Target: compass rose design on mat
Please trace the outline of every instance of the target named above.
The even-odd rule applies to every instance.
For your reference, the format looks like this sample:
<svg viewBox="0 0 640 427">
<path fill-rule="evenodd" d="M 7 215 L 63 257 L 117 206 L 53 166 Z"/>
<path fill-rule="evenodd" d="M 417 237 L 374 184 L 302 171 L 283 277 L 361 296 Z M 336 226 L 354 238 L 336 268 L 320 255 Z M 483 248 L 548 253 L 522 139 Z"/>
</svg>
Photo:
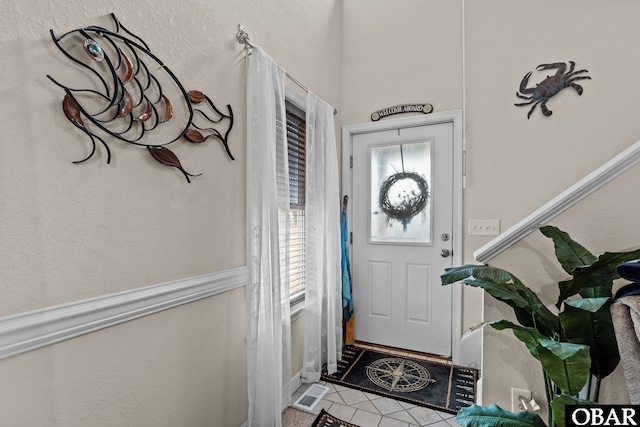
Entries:
<svg viewBox="0 0 640 427">
<path fill-rule="evenodd" d="M 388 391 L 401 392 L 414 392 L 426 388 L 429 384 L 437 382 L 431 376 L 428 370 L 418 364 L 411 361 L 400 358 L 383 358 L 372 362 L 366 369 L 367 375 L 370 381 Z"/>
</svg>

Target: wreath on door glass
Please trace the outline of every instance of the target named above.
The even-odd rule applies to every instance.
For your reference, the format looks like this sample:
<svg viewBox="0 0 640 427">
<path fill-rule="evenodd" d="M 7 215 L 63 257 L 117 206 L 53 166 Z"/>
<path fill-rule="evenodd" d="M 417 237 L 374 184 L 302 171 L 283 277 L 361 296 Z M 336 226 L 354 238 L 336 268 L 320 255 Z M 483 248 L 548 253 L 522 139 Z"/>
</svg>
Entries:
<svg viewBox="0 0 640 427">
<path fill-rule="evenodd" d="M 424 177 L 415 172 L 406 172 L 402 171 L 394 174 L 386 178 L 381 185 L 379 196 L 379 204 L 381 208 L 389 217 L 401 221 L 405 226 L 407 222 L 425 208 L 427 204 L 429 196 L 429 192 L 428 185 Z M 408 193 L 400 195 L 399 200 L 394 203 L 390 201 L 389 193 L 393 186 L 404 180 L 409 180 L 414 182 L 417 187 L 417 191 L 412 190 Z"/>
</svg>

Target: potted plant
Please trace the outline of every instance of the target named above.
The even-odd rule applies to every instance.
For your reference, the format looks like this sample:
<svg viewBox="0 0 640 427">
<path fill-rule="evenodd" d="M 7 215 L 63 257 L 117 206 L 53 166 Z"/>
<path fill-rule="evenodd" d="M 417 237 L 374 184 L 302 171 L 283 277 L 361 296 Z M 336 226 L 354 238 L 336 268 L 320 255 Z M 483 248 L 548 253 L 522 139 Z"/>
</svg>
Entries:
<svg viewBox="0 0 640 427">
<path fill-rule="evenodd" d="M 549 426 L 564 427 L 565 406 L 571 404 L 591 404 L 599 402 L 600 381 L 613 372 L 620 360 L 609 307 L 612 301 L 612 282 L 619 277 L 615 270 L 619 264 L 640 258 L 640 249 L 615 253 L 606 252 L 598 257 L 576 242 L 565 232 L 553 226 L 544 226 L 539 230 L 554 241 L 556 259 L 572 278 L 559 282 L 559 296 L 556 304 L 559 314 L 555 314 L 541 301 L 539 297 L 510 272 L 487 265 L 466 265 L 445 270 L 441 277 L 443 286 L 463 281 L 466 285 L 483 288 L 488 294 L 512 307 L 518 323 L 503 320 L 488 322 L 496 330 L 510 329 L 518 339 L 524 343 L 530 352 L 542 365 L 548 410 L 547 421 Z M 544 421 L 535 413 L 523 411 L 518 413 L 507 411 L 494 404 L 489 406 L 474 405 L 461 409 L 456 419 L 462 426 L 545 426 Z"/>
</svg>

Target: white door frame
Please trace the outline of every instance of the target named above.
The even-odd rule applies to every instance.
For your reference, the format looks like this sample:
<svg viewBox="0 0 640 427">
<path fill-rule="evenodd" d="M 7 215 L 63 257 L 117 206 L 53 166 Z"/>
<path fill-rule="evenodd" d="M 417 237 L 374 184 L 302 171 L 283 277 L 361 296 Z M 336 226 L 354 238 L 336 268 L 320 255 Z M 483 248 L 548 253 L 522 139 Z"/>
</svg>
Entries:
<svg viewBox="0 0 640 427">
<path fill-rule="evenodd" d="M 449 111 L 380 121 L 343 126 L 342 133 L 342 190 L 343 196 L 350 196 L 352 187 L 352 173 L 350 156 L 352 152 L 353 136 L 358 134 L 402 128 L 445 123 L 453 123 L 453 157 L 454 161 L 453 170 L 453 248 L 452 261 L 454 266 L 462 264 L 462 201 L 463 179 L 463 163 L 462 110 Z M 460 344 L 462 336 L 462 289 L 460 284 L 454 284 L 452 291 L 452 335 L 451 339 L 452 347 L 452 363 L 459 363 L 460 349 Z M 352 230 L 352 209 L 348 209 L 347 214 L 349 229 Z"/>
</svg>

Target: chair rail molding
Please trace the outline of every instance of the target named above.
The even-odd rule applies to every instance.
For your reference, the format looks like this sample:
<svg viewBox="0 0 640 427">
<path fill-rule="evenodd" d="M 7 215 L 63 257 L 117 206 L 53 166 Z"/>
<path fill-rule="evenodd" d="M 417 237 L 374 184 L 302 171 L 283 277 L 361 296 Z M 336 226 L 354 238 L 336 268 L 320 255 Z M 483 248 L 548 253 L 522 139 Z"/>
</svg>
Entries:
<svg viewBox="0 0 640 427">
<path fill-rule="evenodd" d="M 485 263 L 529 234 L 547 223 L 553 218 L 636 164 L 640 159 L 640 140 L 633 144 L 609 160 L 542 206 L 474 252 L 474 258 L 479 262 Z"/>
<path fill-rule="evenodd" d="M 2 359 L 132 320 L 238 288 L 246 285 L 249 279 L 249 267 L 243 266 L 203 275 L 102 296 L 38 310 L 0 318 L 0 359 Z"/>
</svg>

